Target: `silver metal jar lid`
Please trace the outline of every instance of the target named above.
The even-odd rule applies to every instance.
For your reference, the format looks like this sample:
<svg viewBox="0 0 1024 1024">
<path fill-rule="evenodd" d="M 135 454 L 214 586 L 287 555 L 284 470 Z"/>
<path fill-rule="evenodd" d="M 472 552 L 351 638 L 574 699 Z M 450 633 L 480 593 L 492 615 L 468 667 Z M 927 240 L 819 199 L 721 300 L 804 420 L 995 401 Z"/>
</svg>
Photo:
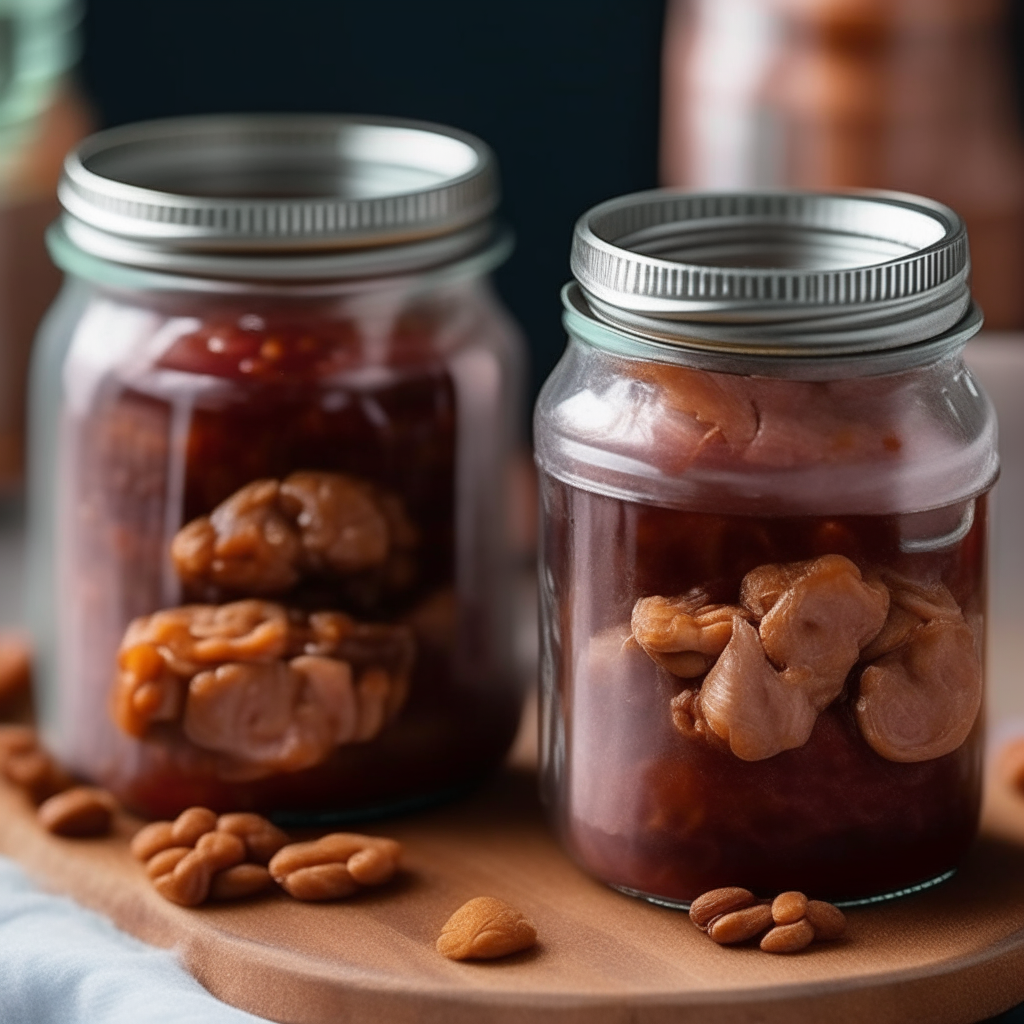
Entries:
<svg viewBox="0 0 1024 1024">
<path fill-rule="evenodd" d="M 303 279 L 401 272 L 455 260 L 485 245 L 494 231 L 489 219 L 499 200 L 496 162 L 490 148 L 472 135 L 437 125 L 405 120 L 332 115 L 221 115 L 146 122 L 101 132 L 87 139 L 67 157 L 58 193 L 64 212 L 59 229 L 67 241 L 88 255 L 133 267 L 174 273 L 245 278 Z"/>
<path fill-rule="evenodd" d="M 800 192 L 698 193 L 659 190 L 621 197 L 591 208 L 576 224 L 570 265 L 598 319 L 642 337 L 718 350 L 773 355 L 842 355 L 906 346 L 943 334 L 968 314 L 970 262 L 965 225 L 956 212 L 934 201 L 900 193 L 869 191 L 828 194 Z"/>
</svg>

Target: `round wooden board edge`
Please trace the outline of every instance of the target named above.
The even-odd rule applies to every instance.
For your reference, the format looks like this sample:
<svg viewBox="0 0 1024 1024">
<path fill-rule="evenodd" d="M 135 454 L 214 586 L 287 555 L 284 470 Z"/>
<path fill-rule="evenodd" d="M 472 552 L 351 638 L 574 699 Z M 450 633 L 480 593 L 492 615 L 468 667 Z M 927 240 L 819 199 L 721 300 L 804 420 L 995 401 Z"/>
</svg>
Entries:
<svg viewBox="0 0 1024 1024">
<path fill-rule="evenodd" d="M 177 928 L 174 917 L 192 912 L 165 905 L 155 896 L 142 900 L 129 888 L 118 894 L 99 878 L 82 883 L 82 872 L 69 871 L 64 844 L 39 830 L 24 798 L 4 786 L 5 827 L 0 829 L 0 851 L 12 856 L 45 888 L 64 894 L 111 918 L 118 926 L 146 942 L 174 950 L 187 969 L 216 997 L 233 1006 L 284 1024 L 477 1024 L 485 1014 L 489 1024 L 770 1024 L 775 1022 L 857 1024 L 871 1018 L 873 1024 L 969 1024 L 1008 1009 L 1024 1000 L 1024 929 L 973 955 L 892 974 L 869 974 L 834 983 L 816 982 L 712 992 L 666 992 L 633 996 L 533 995 L 522 993 L 424 989 L 367 976 L 323 978 L 308 958 L 224 932 L 212 920 L 191 918 L 189 928 Z M 987 812 L 989 831 L 1024 845 L 1024 804 L 1007 793 L 995 793 Z M 501 970 L 498 964 L 461 964 L 466 970 Z"/>
</svg>

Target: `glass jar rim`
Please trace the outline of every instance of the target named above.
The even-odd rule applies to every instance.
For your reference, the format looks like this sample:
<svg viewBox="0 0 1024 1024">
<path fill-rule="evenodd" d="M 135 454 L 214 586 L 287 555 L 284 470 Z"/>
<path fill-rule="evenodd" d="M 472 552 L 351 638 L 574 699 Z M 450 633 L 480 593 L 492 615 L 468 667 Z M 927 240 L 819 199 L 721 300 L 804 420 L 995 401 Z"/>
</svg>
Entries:
<svg viewBox="0 0 1024 1024">
<path fill-rule="evenodd" d="M 755 339 L 727 346 L 709 344 L 706 339 L 676 335 L 668 340 L 610 323 L 596 314 L 585 291 L 577 281 L 571 281 L 562 288 L 563 324 L 569 335 L 586 343 L 624 357 L 737 375 L 772 377 L 795 380 L 817 381 L 888 375 L 931 364 L 963 348 L 983 325 L 983 313 L 973 301 L 958 322 L 941 334 L 913 344 L 875 350 L 838 353 L 830 350 L 804 351 L 797 354 L 781 353 L 771 345 L 759 345 Z"/>
<path fill-rule="evenodd" d="M 100 286 L 122 291 L 145 292 L 184 292 L 221 295 L 274 295 L 299 298 L 388 290 L 413 281 L 421 291 L 468 279 L 485 276 L 502 264 L 512 252 L 515 242 L 513 231 L 503 224 L 492 224 L 483 244 L 456 259 L 423 267 L 416 262 L 400 271 L 370 275 L 296 275 L 294 279 L 205 276 L 138 267 L 103 258 L 79 247 L 68 235 L 63 220 L 52 223 L 46 234 L 46 244 L 52 260 L 65 273 Z"/>
</svg>

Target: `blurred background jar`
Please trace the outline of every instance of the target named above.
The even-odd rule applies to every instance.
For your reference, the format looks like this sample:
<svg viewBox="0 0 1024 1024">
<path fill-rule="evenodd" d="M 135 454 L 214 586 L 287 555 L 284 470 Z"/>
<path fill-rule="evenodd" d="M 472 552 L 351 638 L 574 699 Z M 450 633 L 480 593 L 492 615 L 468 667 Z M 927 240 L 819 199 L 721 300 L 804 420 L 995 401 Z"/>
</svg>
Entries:
<svg viewBox="0 0 1024 1024">
<path fill-rule="evenodd" d="M 19 493 L 23 476 L 26 375 L 32 339 L 40 318 L 58 290 L 60 277 L 46 254 L 44 239 L 45 228 L 57 215 L 56 187 L 65 152 L 90 131 L 90 114 L 67 76 L 78 55 L 81 5 L 71 0 L 0 0 L 0 499 Z"/>
<path fill-rule="evenodd" d="M 1009 12 L 1003 0 L 669 0 L 664 39 L 661 169 L 662 184 L 700 188 L 789 187 L 828 189 L 839 187 L 887 188 L 928 195 L 952 206 L 965 218 L 970 236 L 976 296 L 990 330 L 1024 327 L 1024 149 L 1014 103 L 1006 26 Z"/>
<path fill-rule="evenodd" d="M 522 339 L 490 287 L 488 274 L 510 251 L 508 234 L 494 224 L 498 172 L 492 151 L 470 134 L 415 122 L 322 115 L 186 118 L 123 127 L 93 136 L 68 157 L 59 193 L 65 212 L 48 239 L 67 281 L 38 338 L 33 371 L 30 600 L 41 724 L 51 749 L 73 770 L 108 787 L 135 811 L 167 817 L 192 804 L 261 810 L 305 819 L 394 809 L 452 793 L 500 764 L 519 723 L 521 681 L 514 658 L 507 495 L 522 399 Z"/>
</svg>

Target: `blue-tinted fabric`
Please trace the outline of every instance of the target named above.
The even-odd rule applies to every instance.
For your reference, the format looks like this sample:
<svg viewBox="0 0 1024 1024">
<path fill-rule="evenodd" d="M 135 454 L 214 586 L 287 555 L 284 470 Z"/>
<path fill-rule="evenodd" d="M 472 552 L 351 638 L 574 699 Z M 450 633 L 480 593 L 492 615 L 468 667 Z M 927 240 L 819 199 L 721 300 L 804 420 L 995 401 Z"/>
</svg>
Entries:
<svg viewBox="0 0 1024 1024">
<path fill-rule="evenodd" d="M 145 945 L 115 928 L 109 921 L 65 899 L 40 892 L 10 860 L 0 857 L 0 1023 L 5 1024 L 267 1024 L 261 1019 L 232 1008 L 213 998 L 183 970 L 171 953 Z M 993 1019 L 987 1024 L 1024 1024 L 1024 1006 Z"/>
<path fill-rule="evenodd" d="M 5 1024 L 262 1024 L 261 1019 L 232 1008 L 216 1000 L 185 972 L 170 952 L 149 947 L 115 928 L 108 920 L 67 900 L 40 892 L 11 860 L 0 857 L 0 1023 Z"/>
</svg>

